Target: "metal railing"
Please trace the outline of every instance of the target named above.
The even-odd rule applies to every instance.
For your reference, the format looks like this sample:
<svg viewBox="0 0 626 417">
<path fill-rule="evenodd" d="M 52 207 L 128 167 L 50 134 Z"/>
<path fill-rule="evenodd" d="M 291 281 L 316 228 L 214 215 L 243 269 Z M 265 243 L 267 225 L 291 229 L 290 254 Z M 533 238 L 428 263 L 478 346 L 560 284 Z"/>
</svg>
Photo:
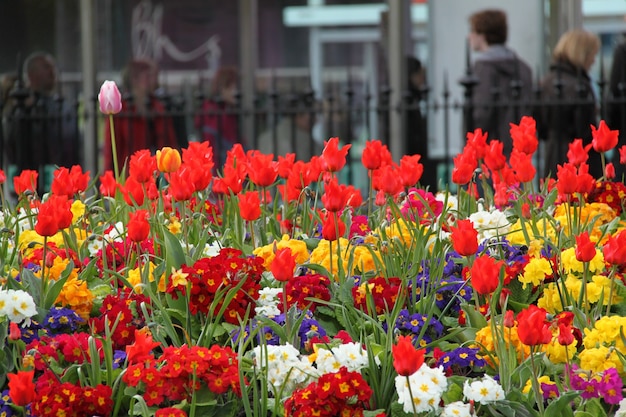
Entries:
<svg viewBox="0 0 626 417">
<path fill-rule="evenodd" d="M 324 139 L 337 135 L 344 144 L 362 144 L 365 140 L 374 138 L 390 144 L 390 121 L 392 117 L 403 117 L 407 122 L 403 127 L 404 149 L 411 149 L 415 140 L 427 143 L 427 125 L 433 113 L 442 112 L 447 125 L 452 113 L 462 114 L 466 132 L 476 127 L 472 119 L 473 110 L 480 107 L 492 109 L 497 113 L 511 107 L 529 109 L 528 116 L 548 107 L 560 108 L 576 106 L 591 106 L 597 108 L 597 120 L 606 118 L 609 108 L 621 121 L 626 121 L 626 86 L 621 85 L 619 94 L 612 96 L 605 92 L 606 83 L 603 79 L 595 85 L 595 98 L 583 97 L 574 98 L 561 95 L 546 99 L 538 85 L 533 86 L 532 98 L 522 101 L 519 97 L 494 90 L 491 102 L 481 103 L 472 100 L 472 89 L 476 85 L 469 74 L 460 81 L 464 88 L 464 99 L 457 101 L 451 100 L 449 89 L 445 87 L 441 97 L 432 97 L 427 85 L 416 90 L 403 92 L 401 103 L 390 103 L 391 90 L 383 84 L 376 93 L 349 85 L 322 93 L 307 89 L 287 92 L 271 91 L 254 95 L 254 108 L 244 108 L 242 95 L 237 95 L 235 105 L 227 106 L 218 98 L 210 98 L 203 94 L 200 88 L 195 96 L 168 94 L 158 96 L 165 110 L 158 112 L 150 111 L 142 117 L 167 119 L 173 123 L 180 147 L 184 147 L 190 141 L 204 140 L 205 134 L 201 121 L 208 118 L 218 120 L 234 120 L 237 134 L 229 141 L 243 143 L 246 149 L 258 149 L 261 135 L 265 138 L 264 149 L 275 154 L 282 149 L 306 151 L 306 158 L 320 150 Z M 88 94 L 91 100 L 66 99 L 59 97 L 34 99 L 28 90 L 16 88 L 0 106 L 2 113 L 0 136 L 0 151 L 4 170 L 12 173 L 26 168 L 44 171 L 46 166 L 83 163 L 83 124 L 89 118 L 96 117 L 102 130 L 103 115 L 99 113 L 95 93 Z M 433 167 L 451 162 L 451 132 L 462 131 L 456 127 L 445 126 L 443 140 L 445 150 L 443 157 L 434 158 L 426 151 L 422 156 L 423 161 Z M 255 137 L 245 139 L 240 135 L 242 123 L 253 123 Z M 98 169 L 102 170 L 101 154 L 104 142 L 100 131 L 98 145 Z M 114 117 L 130 121 L 140 116 L 122 113 Z M 361 160 L 359 150 L 356 145 L 350 155 L 353 161 Z M 353 181 L 358 173 L 349 168 L 346 180 Z M 202 108 L 208 99 L 217 104 L 208 111 Z M 218 148 L 227 142 L 216 142 L 215 154 L 223 155 L 223 149 Z M 221 136 L 224 126 L 217 123 L 215 128 Z M 49 178 L 42 174 L 42 186 L 49 182 Z M 571 120 L 556 120 L 565 127 Z M 416 118 L 420 119 L 421 126 L 415 131 Z M 503 132 L 490 132 L 491 137 L 500 136 Z M 308 118 L 310 123 L 300 123 L 299 118 Z M 510 88 L 519 88 L 513 79 Z"/>
</svg>

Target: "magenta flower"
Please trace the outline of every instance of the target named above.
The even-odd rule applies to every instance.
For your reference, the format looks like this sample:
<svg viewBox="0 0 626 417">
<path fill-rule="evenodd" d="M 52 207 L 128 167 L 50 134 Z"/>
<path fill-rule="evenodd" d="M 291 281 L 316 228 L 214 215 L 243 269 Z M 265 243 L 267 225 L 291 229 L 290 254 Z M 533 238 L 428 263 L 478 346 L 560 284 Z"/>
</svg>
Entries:
<svg viewBox="0 0 626 417">
<path fill-rule="evenodd" d="M 122 109 L 122 101 L 121 94 L 115 82 L 106 80 L 102 85 L 98 97 L 99 104 L 101 112 L 105 114 L 115 114 L 119 113 Z"/>
</svg>

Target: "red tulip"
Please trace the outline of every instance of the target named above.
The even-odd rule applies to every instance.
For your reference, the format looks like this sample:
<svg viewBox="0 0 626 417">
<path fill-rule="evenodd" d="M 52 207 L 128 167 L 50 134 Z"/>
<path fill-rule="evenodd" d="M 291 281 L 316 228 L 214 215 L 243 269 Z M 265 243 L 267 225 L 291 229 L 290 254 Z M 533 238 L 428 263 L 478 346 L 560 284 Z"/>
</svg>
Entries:
<svg viewBox="0 0 626 417">
<path fill-rule="evenodd" d="M 212 178 L 212 170 L 214 165 L 213 158 L 213 150 L 208 142 L 190 142 L 188 148 L 182 150 L 182 160 L 193 172 L 193 182 L 195 191 L 201 191 L 207 188 Z"/>
<path fill-rule="evenodd" d="M 521 342 L 529 346 L 533 346 L 550 343 L 552 339 L 552 332 L 550 331 L 549 324 L 546 320 L 547 311 L 532 304 L 531 304 L 528 308 L 521 311 L 517 316 L 518 326 L 518 335 Z"/>
<path fill-rule="evenodd" d="M 603 252 L 605 261 L 612 265 L 621 266 L 626 265 L 626 232 L 622 231 L 615 236 L 610 236 L 605 243 L 603 247 Z"/>
<path fill-rule="evenodd" d="M 41 236 L 54 236 L 57 232 L 70 226 L 73 216 L 71 209 L 71 203 L 66 196 L 58 196 L 53 194 L 43 203 L 39 207 L 37 217 L 37 222 L 35 225 L 35 231 Z"/>
<path fill-rule="evenodd" d="M 145 210 L 137 210 L 130 213 L 127 228 L 128 236 L 131 241 L 136 242 L 141 242 L 148 238 L 150 231 L 150 225 L 148 221 L 148 212 Z"/>
<path fill-rule="evenodd" d="M 506 157 L 503 152 L 504 145 L 501 141 L 497 140 L 490 141 L 488 150 L 485 157 L 485 163 L 489 169 L 493 172 L 497 172 L 505 168 L 506 164 Z"/>
<path fill-rule="evenodd" d="M 122 109 L 122 99 L 121 94 L 115 82 L 106 80 L 102 85 L 98 97 L 100 111 L 105 114 L 115 114 L 119 113 Z"/>
<path fill-rule="evenodd" d="M 6 175 L 4 171 L 5 170 L 0 169 L 0 185 L 5 183 L 6 181 Z"/>
<path fill-rule="evenodd" d="M 18 324 L 14 322 L 10 322 L 9 329 L 9 340 L 14 341 L 20 340 L 21 338 L 21 330 Z"/>
<path fill-rule="evenodd" d="M 596 253 L 596 248 L 595 243 L 591 241 L 589 237 L 589 233 L 586 231 L 575 237 L 576 241 L 575 253 L 576 259 L 580 262 L 589 262 L 595 257 Z"/>
<path fill-rule="evenodd" d="M 626 165 L 626 145 L 624 145 L 619 148 L 620 162 L 620 164 Z"/>
<path fill-rule="evenodd" d="M 284 282 L 288 281 L 293 278 L 296 265 L 296 257 L 292 253 L 291 249 L 287 247 L 276 250 L 274 259 L 272 261 L 270 269 L 275 279 L 279 281 Z"/>
<path fill-rule="evenodd" d="M 487 132 L 483 132 L 481 128 L 477 128 L 472 132 L 467 132 L 466 137 L 467 141 L 465 147 L 472 151 L 477 159 L 485 159 L 489 146 L 487 143 L 488 134 Z"/>
<path fill-rule="evenodd" d="M 599 153 L 605 152 L 610 150 L 614 148 L 618 144 L 618 140 L 619 130 L 610 130 L 605 121 L 601 120 L 597 129 L 595 126 L 591 125 L 592 135 L 592 145 L 595 151 Z"/>
<path fill-rule="evenodd" d="M 532 155 L 537 150 L 538 144 L 538 140 L 536 134 L 536 123 L 535 119 L 529 116 L 523 116 L 518 126 L 510 122 L 510 132 L 513 144 L 513 149 L 528 155 Z"/>
<path fill-rule="evenodd" d="M 35 192 L 37 188 L 38 176 L 38 171 L 34 170 L 23 170 L 19 175 L 13 178 L 14 188 L 16 194 L 20 195 L 28 191 Z"/>
<path fill-rule="evenodd" d="M 346 187 L 339 184 L 336 178 L 332 178 L 330 181 L 325 184 L 324 189 L 324 193 L 321 198 L 322 203 L 326 209 L 331 212 L 338 212 L 342 210 L 346 207 L 346 198 L 347 196 L 345 190 Z"/>
<path fill-rule="evenodd" d="M 575 338 L 572 329 L 572 327 L 567 325 L 562 324 L 558 324 L 559 332 L 558 337 L 557 339 L 559 344 L 564 346 L 568 346 L 573 342 Z"/>
<path fill-rule="evenodd" d="M 346 163 L 347 154 L 352 144 L 348 144 L 339 149 L 339 137 L 334 137 L 325 142 L 325 146 L 322 152 L 322 167 L 324 171 L 333 172 L 340 171 Z"/>
<path fill-rule="evenodd" d="M 557 165 L 557 177 L 558 181 L 556 186 L 558 191 L 560 195 L 569 195 L 574 194 L 577 190 L 577 175 L 576 168 L 573 164 L 569 163 L 565 163 L 564 165 Z"/>
<path fill-rule="evenodd" d="M 375 170 L 384 165 L 391 163 L 392 159 L 391 154 L 386 145 L 385 145 L 379 140 L 366 141 L 361 158 L 364 167 L 368 170 Z"/>
<path fill-rule="evenodd" d="M 421 367 L 424 362 L 425 350 L 423 349 L 416 349 L 413 344 L 411 336 L 399 336 L 396 344 L 392 346 L 393 364 L 396 371 L 400 376 L 409 376 L 415 373 Z"/>
<path fill-rule="evenodd" d="M 19 371 L 15 374 L 11 373 L 7 374 L 9 380 L 8 384 L 9 390 L 9 396 L 11 400 L 15 405 L 24 407 L 34 401 L 36 397 L 34 379 L 34 370 L 29 371 Z"/>
<path fill-rule="evenodd" d="M 129 364 L 139 363 L 151 357 L 153 348 L 160 346 L 160 343 L 154 341 L 150 332 L 146 330 L 135 329 L 135 335 L 134 342 L 130 345 L 126 346 L 126 353 Z"/>
<path fill-rule="evenodd" d="M 336 241 L 341 237 L 345 235 L 346 227 L 345 223 L 340 219 L 337 213 L 333 213 L 327 212 L 323 219 L 322 228 L 322 236 L 325 240 L 332 241 Z"/>
<path fill-rule="evenodd" d="M 511 328 L 515 326 L 514 312 L 511 310 L 507 310 L 504 315 L 503 321 L 503 325 L 508 328 Z"/>
<path fill-rule="evenodd" d="M 143 185 L 136 180 L 135 177 L 130 176 L 127 179 L 123 187 L 120 187 L 123 194 L 125 200 L 127 204 L 132 206 L 134 205 L 139 206 L 143 205 L 144 201 L 146 197 L 146 191 Z"/>
<path fill-rule="evenodd" d="M 510 157 L 510 164 L 512 168 L 515 172 L 517 180 L 523 183 L 532 181 L 536 174 L 536 170 L 532 162 L 532 155 L 518 151 L 514 148 Z"/>
<path fill-rule="evenodd" d="M 112 170 L 107 170 L 100 178 L 100 183 L 99 190 L 102 196 L 109 197 L 115 197 L 116 191 L 119 186 L 115 179 Z"/>
<path fill-rule="evenodd" d="M 451 226 L 451 240 L 455 251 L 462 256 L 467 256 L 476 254 L 478 247 L 478 232 L 473 226 L 471 220 L 466 219 L 464 220 L 458 220 L 456 226 Z"/>
<path fill-rule="evenodd" d="M 387 195 L 393 197 L 403 191 L 403 186 L 397 169 L 392 165 L 386 165 L 373 172 L 372 185 L 374 190 L 378 190 L 383 191 Z"/>
<path fill-rule="evenodd" d="M 569 148 L 567 153 L 568 161 L 577 167 L 583 163 L 587 162 L 589 156 L 588 153 L 592 146 L 591 144 L 583 146 L 583 140 L 578 138 L 569 144 Z"/>
<path fill-rule="evenodd" d="M 503 265 L 503 261 L 497 261 L 493 258 L 487 255 L 481 255 L 476 258 L 470 270 L 471 284 L 472 286 L 478 294 L 492 294 L 497 288 L 500 281 L 500 271 Z"/>
<path fill-rule="evenodd" d="M 404 155 L 400 161 L 400 167 L 396 172 L 399 176 L 400 182 L 403 187 L 407 188 L 414 187 L 418 183 L 421 178 L 423 174 L 424 168 L 423 164 L 419 162 L 422 157 L 419 155 Z"/>
<path fill-rule="evenodd" d="M 605 178 L 608 180 L 612 180 L 615 178 L 616 174 L 615 169 L 613 163 L 608 163 L 605 168 Z"/>
<path fill-rule="evenodd" d="M 131 155 L 129 165 L 129 177 L 133 177 L 138 183 L 145 183 L 154 178 L 155 171 L 157 170 L 157 165 L 156 158 L 152 155 L 150 151 L 146 149 L 142 149 Z"/>
<path fill-rule="evenodd" d="M 195 190 L 194 184 L 192 179 L 193 171 L 185 165 L 181 168 L 169 174 L 169 184 L 168 191 L 174 200 L 179 201 L 187 201 L 191 199 Z"/>
<path fill-rule="evenodd" d="M 474 172 L 477 167 L 477 162 L 474 156 L 469 153 L 462 153 L 453 158 L 454 166 L 452 172 L 452 182 L 458 185 L 464 185 L 469 183 L 472 179 Z"/>
<path fill-rule="evenodd" d="M 244 220 L 251 221 L 257 220 L 261 215 L 260 200 L 258 192 L 254 191 L 239 194 L 239 208 L 241 216 Z"/>
<path fill-rule="evenodd" d="M 278 163 L 273 160 L 273 154 L 264 154 L 256 150 L 248 152 L 248 175 L 252 183 L 260 187 L 267 187 L 273 184 L 278 177 Z"/>
</svg>

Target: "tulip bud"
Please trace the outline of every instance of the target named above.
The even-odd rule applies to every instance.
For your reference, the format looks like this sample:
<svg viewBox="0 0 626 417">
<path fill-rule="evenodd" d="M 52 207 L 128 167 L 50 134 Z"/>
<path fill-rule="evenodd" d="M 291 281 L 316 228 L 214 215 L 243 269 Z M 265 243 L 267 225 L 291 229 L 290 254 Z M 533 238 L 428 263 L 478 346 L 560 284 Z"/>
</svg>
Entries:
<svg viewBox="0 0 626 417">
<path fill-rule="evenodd" d="M 507 310 L 504 315 L 504 318 L 503 323 L 505 327 L 510 328 L 514 327 L 515 323 L 514 314 L 512 310 Z"/>
<path fill-rule="evenodd" d="M 21 331 L 17 323 L 13 322 L 10 323 L 9 334 L 9 340 L 14 341 L 18 341 L 21 337 Z"/>
<path fill-rule="evenodd" d="M 157 150 L 156 153 L 157 167 L 159 171 L 165 173 L 169 173 L 177 171 L 181 165 L 181 158 L 180 154 L 178 150 L 168 147 L 164 147 L 160 150 Z"/>
<path fill-rule="evenodd" d="M 122 109 L 122 101 L 121 94 L 115 82 L 106 80 L 102 85 L 98 97 L 99 104 L 101 112 L 105 114 L 115 114 L 119 113 Z"/>
</svg>

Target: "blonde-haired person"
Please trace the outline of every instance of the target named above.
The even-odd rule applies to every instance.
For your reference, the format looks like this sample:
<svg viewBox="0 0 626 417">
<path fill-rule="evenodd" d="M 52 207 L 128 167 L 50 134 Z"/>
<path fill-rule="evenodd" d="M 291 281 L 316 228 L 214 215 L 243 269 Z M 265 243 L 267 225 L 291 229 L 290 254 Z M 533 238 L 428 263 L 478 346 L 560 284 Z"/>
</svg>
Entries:
<svg viewBox="0 0 626 417">
<path fill-rule="evenodd" d="M 600 39 L 596 34 L 580 29 L 565 32 L 560 38 L 552 53 L 552 61 L 549 71 L 540 84 L 542 102 L 536 113 L 539 138 L 545 140 L 545 155 L 542 176 L 556 177 L 557 165 L 567 162 L 567 153 L 569 145 L 575 138 L 582 138 L 584 146 L 592 141 L 590 125 L 597 125 L 598 120 L 597 103 L 589 73 L 600 47 Z M 588 161 L 590 172 L 596 179 L 602 174 L 600 155 L 591 149 Z"/>
</svg>

